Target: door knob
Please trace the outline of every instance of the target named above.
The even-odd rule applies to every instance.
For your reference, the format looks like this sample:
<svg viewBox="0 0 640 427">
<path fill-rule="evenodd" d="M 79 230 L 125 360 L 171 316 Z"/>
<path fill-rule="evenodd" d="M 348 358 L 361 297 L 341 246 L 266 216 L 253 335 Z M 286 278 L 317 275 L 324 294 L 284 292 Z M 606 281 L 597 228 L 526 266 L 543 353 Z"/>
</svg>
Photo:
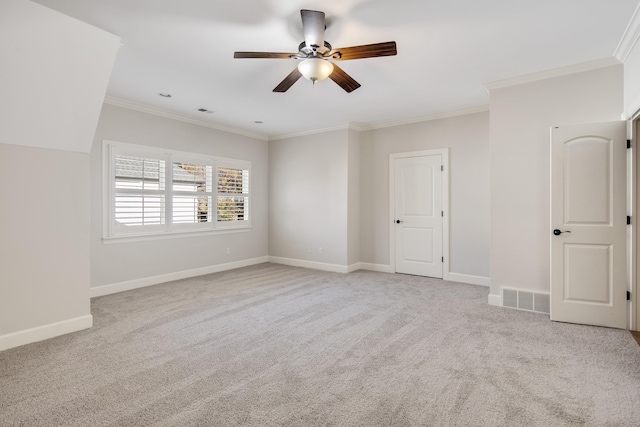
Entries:
<svg viewBox="0 0 640 427">
<path fill-rule="evenodd" d="M 397 223 L 395 224 L 399 224 L 403 221 L 399 220 L 394 221 Z"/>
<path fill-rule="evenodd" d="M 561 235 L 563 233 L 571 233 L 571 231 L 562 231 L 558 229 L 554 229 L 553 232 L 554 235 L 557 236 Z"/>
</svg>

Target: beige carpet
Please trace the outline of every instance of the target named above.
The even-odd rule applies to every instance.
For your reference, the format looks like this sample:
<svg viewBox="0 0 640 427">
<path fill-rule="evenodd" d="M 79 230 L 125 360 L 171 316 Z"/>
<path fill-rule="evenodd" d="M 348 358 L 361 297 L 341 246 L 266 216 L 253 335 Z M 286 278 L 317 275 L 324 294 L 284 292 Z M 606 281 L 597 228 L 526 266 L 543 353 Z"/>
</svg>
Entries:
<svg viewBox="0 0 640 427">
<path fill-rule="evenodd" d="M 0 426 L 146 426 L 411 426 L 640 426 L 640 348 L 626 331 L 550 322 L 544 315 L 487 306 L 487 288 L 416 277 L 359 271 L 345 275 L 267 264 L 96 298 L 92 303 L 95 328 L 0 353 Z"/>
</svg>

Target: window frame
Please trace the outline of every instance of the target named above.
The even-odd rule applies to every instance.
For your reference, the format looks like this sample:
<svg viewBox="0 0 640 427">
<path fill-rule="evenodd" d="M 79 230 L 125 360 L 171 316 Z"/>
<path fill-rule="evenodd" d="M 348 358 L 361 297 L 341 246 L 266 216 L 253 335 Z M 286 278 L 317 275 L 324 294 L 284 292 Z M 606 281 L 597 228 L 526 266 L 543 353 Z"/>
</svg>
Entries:
<svg viewBox="0 0 640 427">
<path fill-rule="evenodd" d="M 133 144 L 107 140 L 102 140 L 102 146 L 103 234 L 102 238 L 104 243 L 111 243 L 123 241 L 139 241 L 192 236 L 250 231 L 252 227 L 252 208 L 251 193 L 252 182 L 251 161 L 241 160 Z M 164 213 L 165 223 L 160 225 L 149 225 L 131 226 L 131 228 L 117 227 L 115 219 L 115 210 L 117 190 L 115 183 L 115 159 L 117 155 L 129 156 L 161 160 L 165 161 L 164 190 L 156 190 L 164 193 Z M 173 163 L 189 163 L 210 166 L 212 170 L 212 183 L 210 191 L 203 192 L 212 200 L 208 214 L 211 221 L 190 223 L 173 223 L 173 196 L 188 195 L 188 191 L 174 190 Z M 242 195 L 247 198 L 248 218 L 241 221 L 218 221 L 218 167 L 224 167 L 248 170 L 248 193 Z"/>
</svg>

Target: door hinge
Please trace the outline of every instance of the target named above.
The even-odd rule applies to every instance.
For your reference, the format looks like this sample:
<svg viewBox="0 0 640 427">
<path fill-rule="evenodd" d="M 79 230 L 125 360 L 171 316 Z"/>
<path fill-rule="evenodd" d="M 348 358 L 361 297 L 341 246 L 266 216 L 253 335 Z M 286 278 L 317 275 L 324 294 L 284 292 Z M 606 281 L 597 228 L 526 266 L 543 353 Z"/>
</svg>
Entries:
<svg viewBox="0 0 640 427">
<path fill-rule="evenodd" d="M 631 223 L 631 216 L 627 216 L 627 225 L 630 225 Z"/>
<path fill-rule="evenodd" d="M 441 165 L 441 171 L 444 171 L 444 167 L 445 166 Z"/>
<path fill-rule="evenodd" d="M 631 292 L 629 291 L 627 291 L 627 301 L 631 301 Z"/>
<path fill-rule="evenodd" d="M 627 149 L 630 149 L 631 147 L 631 141 L 629 138 L 627 141 Z"/>
<path fill-rule="evenodd" d="M 441 261 L 444 262 L 444 257 L 443 258 L 442 256 Z"/>
<path fill-rule="evenodd" d="M 441 211 L 441 217 L 444 217 L 444 211 Z"/>
</svg>

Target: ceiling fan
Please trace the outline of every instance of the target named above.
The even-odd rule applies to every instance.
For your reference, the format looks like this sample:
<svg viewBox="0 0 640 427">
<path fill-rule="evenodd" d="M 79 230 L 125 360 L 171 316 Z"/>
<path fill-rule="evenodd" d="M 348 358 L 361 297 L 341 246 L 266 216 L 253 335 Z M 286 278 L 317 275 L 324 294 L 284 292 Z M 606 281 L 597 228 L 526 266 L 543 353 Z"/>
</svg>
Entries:
<svg viewBox="0 0 640 427">
<path fill-rule="evenodd" d="M 277 92 L 286 92 L 299 78 L 303 76 L 314 83 L 329 78 L 339 85 L 348 93 L 362 86 L 332 61 L 347 60 L 397 55 L 397 50 L 395 41 L 356 46 L 337 49 L 333 49 L 329 43 L 324 40 L 324 33 L 326 28 L 324 12 L 303 9 L 301 12 L 304 40 L 299 46 L 297 53 L 255 52 L 234 52 L 234 58 L 261 58 L 294 59 L 302 61 L 273 91 Z"/>
</svg>

